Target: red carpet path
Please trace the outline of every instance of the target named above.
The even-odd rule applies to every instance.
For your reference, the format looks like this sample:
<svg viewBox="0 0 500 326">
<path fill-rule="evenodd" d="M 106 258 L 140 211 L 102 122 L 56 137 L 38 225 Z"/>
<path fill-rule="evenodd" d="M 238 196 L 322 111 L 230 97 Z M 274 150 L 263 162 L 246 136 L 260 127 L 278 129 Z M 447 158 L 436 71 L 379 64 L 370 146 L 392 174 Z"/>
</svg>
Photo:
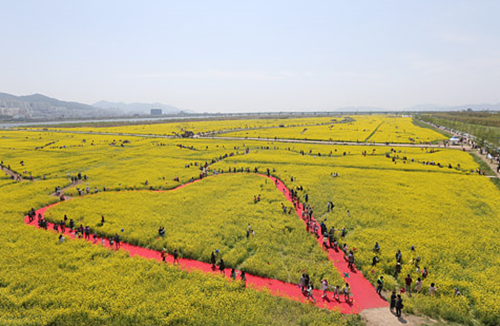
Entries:
<svg viewBox="0 0 500 326">
<path fill-rule="evenodd" d="M 348 272 L 350 277 L 345 280 L 350 284 L 352 296 L 349 303 L 345 302 L 342 294 L 340 302 L 332 299 L 333 293 L 329 291 L 326 299 L 321 298 L 322 290 L 314 290 L 314 297 L 316 300 L 316 306 L 333 310 L 338 310 L 345 314 L 358 313 L 365 309 L 387 307 L 388 303 L 377 294 L 373 286 L 363 276 L 360 272 L 348 268 L 342 251 L 337 252 L 329 248 L 328 257 L 343 276 Z M 288 298 L 295 301 L 304 302 L 308 301 L 299 289 L 298 285 L 277 280 L 253 275 L 246 273 L 247 285 L 253 288 L 258 289 L 267 288 L 273 295 Z M 161 255 L 159 251 L 149 249 L 128 244 L 122 242 L 120 250 L 124 250 L 130 253 L 131 256 L 138 256 L 161 261 Z M 180 268 L 188 271 L 194 269 L 209 273 L 219 274 L 221 272 L 213 270 L 211 264 L 189 259 L 180 258 Z M 291 202 L 290 192 L 281 181 L 273 177 L 269 177 L 259 174 L 260 176 L 268 178 L 274 181 L 276 186 L 284 195 Z M 40 213 L 43 217 L 46 210 L 60 203 L 60 202 L 41 208 L 36 211 L 36 216 Z M 65 233 L 68 238 L 74 238 L 73 230 L 67 228 Z M 32 225 L 37 227 L 37 218 L 35 217 L 31 224 L 25 216 L 25 223 Z M 166 191 L 176 190 L 201 180 L 196 180 L 190 183 L 181 185 L 173 189 Z M 301 217 L 302 206 L 300 203 L 296 210 L 298 216 Z M 168 255 L 167 260 L 169 263 L 173 263 L 173 256 Z M 48 230 L 53 230 L 53 223 L 48 223 Z M 226 268 L 226 277 L 229 278 L 230 268 Z M 318 241 L 319 245 L 323 244 L 321 235 Z M 105 238 L 105 245 L 109 248 L 109 242 Z M 101 237 L 95 243 L 101 245 Z"/>
</svg>

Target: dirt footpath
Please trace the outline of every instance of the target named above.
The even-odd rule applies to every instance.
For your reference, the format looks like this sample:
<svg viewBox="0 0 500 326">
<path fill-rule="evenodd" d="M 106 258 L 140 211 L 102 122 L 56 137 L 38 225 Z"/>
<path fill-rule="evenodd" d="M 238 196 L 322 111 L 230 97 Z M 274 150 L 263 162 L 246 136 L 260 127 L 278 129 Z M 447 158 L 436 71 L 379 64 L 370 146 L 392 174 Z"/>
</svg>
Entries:
<svg viewBox="0 0 500 326">
<path fill-rule="evenodd" d="M 376 308 L 374 309 L 366 309 L 361 312 L 360 315 L 364 323 L 368 326 L 403 326 L 401 325 L 410 326 L 422 326 L 426 325 L 431 326 L 436 326 L 440 324 L 438 322 L 427 317 L 423 317 L 406 314 L 403 311 L 402 316 L 403 317 L 397 318 L 394 313 L 390 312 L 389 308 Z"/>
</svg>

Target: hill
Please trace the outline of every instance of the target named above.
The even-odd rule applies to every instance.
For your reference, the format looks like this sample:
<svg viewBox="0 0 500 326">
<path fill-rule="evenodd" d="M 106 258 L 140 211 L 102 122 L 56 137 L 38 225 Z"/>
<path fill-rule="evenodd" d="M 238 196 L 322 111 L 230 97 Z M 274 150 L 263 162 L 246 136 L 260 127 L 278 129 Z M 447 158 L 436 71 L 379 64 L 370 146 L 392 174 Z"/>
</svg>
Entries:
<svg viewBox="0 0 500 326">
<path fill-rule="evenodd" d="M 17 96 L 5 93 L 0 93 L 0 116 L 14 118 L 23 118 L 46 119 L 62 118 L 85 117 L 94 117 L 113 116 L 122 113 L 115 110 L 104 110 L 82 103 L 70 101 L 63 101 L 40 94 L 36 94 L 23 96 Z"/>
</svg>

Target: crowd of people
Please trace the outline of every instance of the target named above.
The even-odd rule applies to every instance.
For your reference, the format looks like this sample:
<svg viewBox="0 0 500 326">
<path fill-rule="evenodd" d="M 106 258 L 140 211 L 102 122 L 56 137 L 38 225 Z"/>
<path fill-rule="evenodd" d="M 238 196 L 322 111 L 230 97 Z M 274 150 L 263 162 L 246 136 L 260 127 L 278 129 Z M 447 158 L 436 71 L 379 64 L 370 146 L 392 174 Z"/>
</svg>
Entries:
<svg viewBox="0 0 500 326">
<path fill-rule="evenodd" d="M 333 226 L 329 230 L 326 224 L 327 220 L 323 219 L 319 224 L 313 217 L 314 210 L 309 201 L 309 196 L 306 192 L 301 196 L 299 192 L 305 190 L 301 185 L 290 188 L 289 195 L 294 208 L 287 208 L 282 202 L 282 211 L 289 214 L 294 210 L 298 210 L 297 211 L 306 224 L 306 230 L 314 235 L 318 239 L 322 237 L 322 245 L 325 250 L 334 250 L 338 253 L 341 249 L 350 270 L 355 270 L 355 263 L 354 252 L 356 248 L 349 250 L 347 243 L 343 243 L 340 247 L 338 242 L 340 238 L 344 238 L 348 230 L 344 227 L 337 229 Z M 325 278 L 321 282 L 323 292 L 322 299 L 327 298 L 327 292 L 330 288 L 333 293 L 332 299 L 340 301 L 341 293 L 344 297 L 344 301 L 348 303 L 352 302 L 352 295 L 349 284 L 346 282 L 342 289 L 340 285 L 330 286 Z M 312 302 L 316 302 L 313 293 L 314 286 L 308 274 L 304 273 L 300 279 L 299 287 L 305 297 L 312 300 Z M 332 201 L 327 201 L 327 212 L 332 212 L 335 206 Z M 290 182 L 296 181 L 296 177 L 290 176 Z M 338 173 L 332 173 L 331 176 L 338 177 Z M 347 209 L 347 216 L 350 217 L 350 213 Z M 276 179 L 276 185 L 279 183 Z M 335 233 L 338 232 L 338 237 Z"/>
<path fill-rule="evenodd" d="M 328 295 L 327 291 L 330 290 L 332 291 L 332 299 L 338 302 L 340 302 L 341 295 L 343 295 L 344 301 L 347 303 L 352 303 L 350 284 L 346 282 L 342 288 L 337 285 L 333 287 L 329 285 L 327 279 L 323 279 L 320 281 L 322 288 L 322 294 L 321 299 L 328 300 Z M 310 298 L 314 304 L 317 301 L 314 297 L 314 286 L 312 281 L 307 273 L 303 273 L 300 279 L 300 282 L 298 286 L 301 289 L 302 293 L 309 301 Z"/>
<path fill-rule="evenodd" d="M 290 194 L 294 208 L 287 208 L 283 203 L 282 206 L 284 212 L 289 214 L 298 208 L 302 211 L 301 215 L 306 222 L 306 226 L 307 230 L 313 233 L 319 238 L 321 233 L 323 237 L 323 248 L 328 249 L 339 250 L 338 241 L 335 232 L 340 231 L 343 238 L 347 232 L 345 228 L 337 230 L 332 226 L 328 232 L 325 219 L 319 224 L 313 219 L 313 210 L 309 203 L 309 197 L 307 193 L 302 196 L 305 204 L 301 204 L 300 199 L 299 192 L 303 190 L 303 186 L 297 186 L 290 189 Z M 74 234 L 75 238 L 83 238 L 86 240 L 93 238 L 95 243 L 98 238 L 97 234 L 93 232 L 89 226 L 83 226 L 75 227 L 74 219 L 70 219 L 68 227 Z M 303 280 L 301 277 L 301 288 L 307 297 L 315 301 L 313 294 L 314 287 L 308 276 L 304 275 Z M 58 223 L 53 223 L 53 230 L 63 233 L 59 236 L 59 242 L 63 243 L 68 220 L 66 214 L 63 219 Z M 347 244 L 343 244 L 342 246 L 349 268 L 354 268 L 354 252 L 348 250 Z M 116 232 L 115 236 L 108 237 L 109 246 L 119 249 L 121 244 L 120 236 Z M 40 213 L 38 215 L 38 226 L 47 229 L 47 222 Z M 72 183 L 82 179 L 86 180 L 88 176 L 79 174 L 71 178 Z M 218 268 L 222 274 L 225 270 L 225 264 L 222 258 L 219 259 Z M 247 238 L 256 234 L 249 223 L 246 232 Z M 350 293 L 348 284 L 345 285 L 343 292 L 345 298 L 349 298 Z M 32 208 L 27 215 L 31 223 L 35 217 L 35 212 Z M 339 298 L 340 286 L 334 286 L 334 298 Z M 165 238 L 165 228 L 161 225 L 158 231 L 160 237 Z M 173 254 L 175 263 L 179 263 L 179 254 L 176 249 Z M 324 295 L 329 287 L 326 280 L 322 280 Z M 334 206 L 332 200 L 327 203 L 327 211 L 333 210 Z M 214 253 L 212 252 L 211 262 L 213 267 L 216 265 Z M 258 203 L 261 198 L 260 194 L 254 197 L 254 203 Z M 165 247 L 161 254 L 164 261 L 167 253 Z M 236 273 L 233 268 L 231 272 L 231 277 L 235 278 Z M 101 221 L 101 227 L 106 222 L 103 215 Z M 236 172 L 236 168 L 229 168 L 229 172 Z M 246 279 L 244 272 L 241 272 L 242 279 Z M 56 194 L 59 194 L 60 188 L 56 187 Z M 295 182 L 294 177 L 292 176 L 289 182 Z M 267 175 L 270 175 L 270 169 L 266 169 Z M 78 189 L 80 195 L 84 193 L 82 190 Z M 90 193 L 88 186 L 85 193 Z M 252 171 L 258 173 L 257 167 Z M 250 172 L 249 168 L 243 171 Z M 104 245 L 104 236 L 101 241 Z M 201 167 L 206 168 L 207 164 Z"/>
<path fill-rule="evenodd" d="M 84 226 L 81 223 L 79 227 L 75 227 L 75 223 L 73 219 L 68 219 L 67 215 L 65 214 L 63 219 L 58 222 L 52 223 L 52 229 L 60 234 L 59 239 L 58 237 L 60 243 L 64 242 L 64 235 L 68 228 L 70 233 L 72 233 L 75 239 L 81 238 L 90 241 L 92 240 L 94 244 L 98 242 L 100 238 L 102 245 L 105 245 L 105 240 L 107 239 L 109 246 L 117 250 L 121 247 L 121 238 L 117 232 L 114 236 L 107 237 L 99 237 L 89 226 Z M 37 224 L 39 228 L 48 229 L 49 223 L 40 212 L 37 215 L 35 210 L 32 207 L 27 214 L 28 222 L 32 223 L 36 217 Z M 101 217 L 101 222 L 98 226 L 103 226 L 105 222 L 103 214 Z"/>
<path fill-rule="evenodd" d="M 423 284 L 429 274 L 429 269 L 425 266 L 421 269 L 420 265 L 421 261 L 421 257 L 416 254 L 416 249 L 414 245 L 412 245 L 409 251 L 415 255 L 410 261 L 411 269 L 416 271 L 407 274 L 403 281 L 403 286 L 400 290 L 400 294 L 396 294 L 396 290 L 393 290 L 390 299 L 390 308 L 391 312 L 395 312 L 396 316 L 401 317 L 401 312 L 403 308 L 403 303 L 402 294 L 406 294 L 410 297 L 412 297 L 412 293 L 416 293 L 420 294 L 423 293 Z M 403 255 L 400 249 L 395 252 L 395 263 L 394 276 L 397 280 L 402 269 L 403 262 Z M 384 281 L 384 277 L 380 275 L 376 282 L 377 286 L 376 291 L 381 296 L 383 295 Z M 377 241 L 374 246 L 373 251 L 375 254 L 372 265 L 375 266 L 379 261 L 378 255 L 382 249 Z M 428 295 L 432 296 L 436 296 L 439 289 L 435 283 L 431 282 L 428 289 Z M 457 286 L 454 290 L 454 296 L 460 296 L 461 293 Z M 416 274 L 417 279 L 414 281 L 412 274 Z"/>
<path fill-rule="evenodd" d="M 442 168 L 446 167 L 450 169 L 454 168 L 454 167 L 451 163 L 442 164 L 433 160 L 416 160 L 413 158 L 409 159 L 406 155 L 399 155 L 403 151 L 392 148 L 391 147 L 390 152 L 385 153 L 385 157 L 391 159 L 392 162 L 396 164 L 398 161 L 402 161 L 403 164 L 406 164 L 408 162 L 416 163 L 420 163 L 423 165 L 432 166 L 436 166 Z M 427 149 L 429 148 L 421 148 L 421 150 L 431 154 L 436 152 L 434 148 Z M 461 167 L 459 163 L 455 167 L 460 170 Z"/>
<path fill-rule="evenodd" d="M 326 224 L 326 218 L 319 223 L 313 218 L 313 209 L 309 203 L 309 197 L 306 193 L 302 196 L 304 203 L 300 202 L 300 197 L 296 187 L 290 190 L 290 196 L 294 204 L 294 208 L 299 208 L 300 214 L 306 225 L 306 229 L 318 238 L 322 237 L 322 242 L 324 250 L 342 250 L 349 269 L 355 269 L 355 263 L 354 254 L 356 248 L 349 249 L 348 243 L 344 243 L 339 246 L 338 240 L 345 237 L 347 231 L 345 227 L 338 229 L 334 227 L 328 228 Z M 410 273 L 404 278 L 401 293 L 396 295 L 395 290 L 391 299 L 391 311 L 395 310 L 396 316 L 401 317 L 401 312 L 404 308 L 402 294 L 406 293 L 410 298 L 412 292 L 417 293 L 422 293 L 425 280 L 429 274 L 429 269 L 425 266 L 421 269 L 420 265 L 421 261 L 420 256 L 416 255 L 416 249 L 413 245 L 410 250 L 415 255 L 410 262 L 413 266 L 418 278 L 414 281 Z M 323 292 L 323 298 L 326 297 L 327 290 L 331 288 L 333 292 L 333 298 L 337 300 L 340 298 L 342 292 L 347 303 L 351 300 L 351 295 L 349 287 L 347 283 L 342 290 L 338 285 L 331 287 L 328 284 L 327 280 L 321 280 Z M 299 286 L 305 297 L 315 302 L 312 291 L 313 287 L 312 282 L 307 274 L 303 274 L 301 278 Z M 402 253 L 399 249 L 395 254 L 396 260 L 395 271 L 394 275 L 396 279 L 401 272 L 403 261 Z M 376 242 L 373 250 L 375 254 L 373 261 L 374 266 L 380 261 L 379 254 L 381 250 L 380 243 Z M 438 286 L 433 282 L 429 284 L 428 295 L 434 296 L 438 293 Z M 381 295 L 384 287 L 384 279 L 381 275 L 377 281 L 377 293 Z M 327 201 L 327 212 L 333 211 L 334 207 L 333 201 Z M 455 296 L 462 295 L 457 286 L 455 289 Z M 350 211 L 347 209 L 347 218 L 351 216 Z M 336 232 L 339 232 L 339 237 L 336 236 Z"/>
</svg>

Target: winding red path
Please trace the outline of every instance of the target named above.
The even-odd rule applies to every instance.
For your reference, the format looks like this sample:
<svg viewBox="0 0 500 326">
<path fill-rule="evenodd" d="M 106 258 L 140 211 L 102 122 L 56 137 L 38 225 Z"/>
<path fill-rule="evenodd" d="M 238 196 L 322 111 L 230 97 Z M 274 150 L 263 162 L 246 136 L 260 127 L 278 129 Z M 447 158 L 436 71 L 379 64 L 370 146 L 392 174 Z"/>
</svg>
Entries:
<svg viewBox="0 0 500 326">
<path fill-rule="evenodd" d="M 365 309 L 387 307 L 388 303 L 377 294 L 371 283 L 358 271 L 349 269 L 341 251 L 337 252 L 329 248 L 328 253 L 328 257 L 339 271 L 341 275 L 350 274 L 346 281 L 350 284 L 352 295 L 351 302 L 345 302 L 342 295 L 340 301 L 332 299 L 333 294 L 330 290 L 326 299 L 321 298 L 322 290 L 314 290 L 314 296 L 316 300 L 316 306 L 333 310 L 338 310 L 343 313 L 349 314 L 358 313 Z M 247 285 L 257 289 L 266 289 L 270 291 L 272 295 L 288 298 L 295 301 L 304 302 L 308 301 L 296 284 L 289 283 L 273 279 L 253 275 L 246 273 Z M 131 256 L 139 256 L 150 259 L 161 261 L 161 252 L 137 246 L 122 242 L 120 249 L 129 252 Z M 180 265 L 181 268 L 189 271 L 193 269 L 209 273 L 219 274 L 219 271 L 213 271 L 211 264 L 189 259 L 180 258 Z M 278 179 L 259 174 L 261 176 L 273 180 L 277 188 L 284 194 L 288 201 L 292 202 L 289 189 Z M 36 215 L 40 214 L 44 216 L 47 209 L 59 204 L 60 202 L 36 210 Z M 181 185 L 168 191 L 175 190 L 182 188 L 189 184 L 203 180 L 201 178 L 190 183 Z M 300 218 L 302 210 L 302 203 L 296 206 L 296 213 Z M 30 224 L 27 215 L 24 222 L 37 227 L 37 217 Z M 67 228 L 64 234 L 74 238 L 73 230 Z M 166 261 L 173 264 L 173 256 L 168 255 Z M 226 269 L 225 276 L 229 278 L 230 269 Z M 53 230 L 53 224 L 48 222 L 48 229 Z M 322 236 L 317 240 L 320 246 L 322 243 Z M 96 240 L 96 244 L 101 244 L 101 237 Z M 111 248 L 106 238 L 105 246 Z"/>
</svg>

